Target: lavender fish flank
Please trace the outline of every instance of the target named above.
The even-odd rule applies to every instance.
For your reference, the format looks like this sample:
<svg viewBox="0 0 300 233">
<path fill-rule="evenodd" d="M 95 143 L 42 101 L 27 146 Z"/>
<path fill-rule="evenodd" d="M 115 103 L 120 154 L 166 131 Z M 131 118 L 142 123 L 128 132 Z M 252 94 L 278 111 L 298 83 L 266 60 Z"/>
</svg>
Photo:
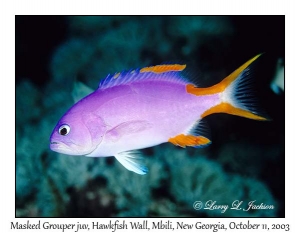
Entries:
<svg viewBox="0 0 300 233">
<path fill-rule="evenodd" d="M 247 97 L 249 93 L 248 82 L 251 77 L 248 67 L 261 55 L 258 55 L 248 61 L 216 85 L 206 88 L 199 88 L 183 77 L 182 72 L 186 67 L 185 65 L 159 65 L 110 75 L 101 82 L 98 89 L 79 101 L 68 110 L 57 123 L 50 137 L 50 149 L 59 153 L 71 155 L 84 155 L 90 157 L 101 157 L 114 156 L 127 169 L 139 174 L 147 174 L 148 168 L 140 162 L 138 150 L 168 142 L 181 147 L 191 146 L 196 148 L 208 146 L 212 142 L 204 132 L 206 127 L 201 120 L 208 115 L 215 113 L 226 113 L 256 120 L 267 120 L 253 106 L 251 97 Z"/>
</svg>

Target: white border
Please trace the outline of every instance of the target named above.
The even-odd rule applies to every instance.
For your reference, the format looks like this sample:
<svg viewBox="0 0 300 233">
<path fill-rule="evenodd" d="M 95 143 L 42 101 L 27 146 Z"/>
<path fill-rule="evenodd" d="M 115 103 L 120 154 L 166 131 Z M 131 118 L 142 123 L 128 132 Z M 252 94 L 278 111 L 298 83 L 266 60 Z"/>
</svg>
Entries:
<svg viewBox="0 0 300 233">
<path fill-rule="evenodd" d="M 15 14 L 69 14 L 73 15 L 80 14 L 158 14 L 211 14 L 215 15 L 222 14 L 277 14 L 286 15 L 286 89 L 286 203 L 286 219 L 252 219 L 251 221 L 257 223 L 289 223 L 293 232 L 300 230 L 298 218 L 299 214 L 298 204 L 299 192 L 299 146 L 299 122 L 298 118 L 299 104 L 299 98 L 294 94 L 299 92 L 299 45 L 300 41 L 299 34 L 299 20 L 296 1 L 255 0 L 249 1 L 207 1 L 162 1 L 156 0 L 146 1 L 88 1 L 80 1 L 76 0 L 68 1 L 57 0 L 49 1 L 26 1 L 2 1 L 0 6 L 1 12 L 1 41 L 0 45 L 1 67 L 1 127 L 1 147 L 2 151 L 1 171 L 1 219 L 0 232 L 9 232 L 10 222 L 14 220 L 15 190 L 15 164 L 14 125 L 15 99 L 14 94 L 15 86 L 14 81 L 15 37 L 14 33 L 15 28 L 14 21 Z M 182 221 L 189 223 L 200 221 L 208 223 L 239 221 L 247 222 L 246 219 L 172 219 L 173 222 Z M 94 221 L 100 221 L 100 219 L 49 219 L 49 221 L 57 223 L 75 222 L 88 223 Z M 16 221 L 26 222 L 24 218 Z M 126 219 L 127 223 L 135 219 Z M 155 219 L 149 219 L 148 222 L 155 221 Z M 39 219 L 32 219 L 33 223 Z"/>
</svg>

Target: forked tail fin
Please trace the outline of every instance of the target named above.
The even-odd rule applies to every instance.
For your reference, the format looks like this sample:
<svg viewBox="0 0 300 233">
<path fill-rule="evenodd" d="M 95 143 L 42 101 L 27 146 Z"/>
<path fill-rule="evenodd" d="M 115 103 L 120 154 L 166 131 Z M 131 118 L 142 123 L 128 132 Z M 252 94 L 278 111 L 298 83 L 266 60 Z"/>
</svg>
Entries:
<svg viewBox="0 0 300 233">
<path fill-rule="evenodd" d="M 245 63 L 219 83 L 215 85 L 208 88 L 197 88 L 190 84 L 187 85 L 187 92 L 192 93 L 196 95 L 205 95 L 218 94 L 220 95 L 221 103 L 217 105 L 212 107 L 206 111 L 201 115 L 202 118 L 208 115 L 215 113 L 226 113 L 230 114 L 244 117 L 256 120 L 268 120 L 267 118 L 262 116 L 262 112 L 258 110 L 258 107 L 256 99 L 251 90 L 251 86 L 252 82 L 251 79 L 250 64 L 254 62 L 262 54 L 259 54 L 251 59 Z"/>
</svg>

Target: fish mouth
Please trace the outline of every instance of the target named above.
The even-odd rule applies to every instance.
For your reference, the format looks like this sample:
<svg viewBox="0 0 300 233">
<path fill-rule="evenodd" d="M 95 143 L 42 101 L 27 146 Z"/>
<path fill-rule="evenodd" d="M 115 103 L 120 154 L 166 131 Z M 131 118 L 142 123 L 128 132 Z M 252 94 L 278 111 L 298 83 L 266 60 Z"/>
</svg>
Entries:
<svg viewBox="0 0 300 233">
<path fill-rule="evenodd" d="M 62 154 L 71 155 L 82 155 L 81 151 L 80 153 L 76 148 L 71 147 L 68 145 L 62 142 L 52 141 L 50 141 L 50 148 L 51 150 Z"/>
<path fill-rule="evenodd" d="M 61 153 L 66 153 L 71 150 L 69 148 L 66 144 L 60 142 L 52 141 L 50 143 L 50 149 L 56 152 Z"/>
<path fill-rule="evenodd" d="M 61 148 L 62 146 L 62 144 L 54 141 L 51 141 L 50 144 L 50 148 L 51 150 L 55 150 Z"/>
</svg>

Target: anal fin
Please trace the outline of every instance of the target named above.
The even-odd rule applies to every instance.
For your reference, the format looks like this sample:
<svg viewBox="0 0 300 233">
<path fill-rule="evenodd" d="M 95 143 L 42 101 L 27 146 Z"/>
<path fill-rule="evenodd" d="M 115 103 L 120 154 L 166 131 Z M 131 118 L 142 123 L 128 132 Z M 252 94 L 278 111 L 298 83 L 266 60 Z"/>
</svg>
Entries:
<svg viewBox="0 0 300 233">
<path fill-rule="evenodd" d="M 169 139 L 168 141 L 173 144 L 177 146 L 179 146 L 185 148 L 186 146 L 190 146 L 199 148 L 204 147 L 210 144 L 211 142 L 209 139 L 203 136 L 200 136 L 190 135 L 181 134 Z"/>
<path fill-rule="evenodd" d="M 207 146 L 212 143 L 211 142 L 210 138 L 209 140 L 210 134 L 210 130 L 205 120 L 201 119 L 197 121 L 190 127 L 190 128 L 181 134 L 178 135 L 169 139 L 168 141 L 173 144 L 184 148 L 187 146 L 190 146 L 198 148 L 202 148 Z"/>
</svg>

